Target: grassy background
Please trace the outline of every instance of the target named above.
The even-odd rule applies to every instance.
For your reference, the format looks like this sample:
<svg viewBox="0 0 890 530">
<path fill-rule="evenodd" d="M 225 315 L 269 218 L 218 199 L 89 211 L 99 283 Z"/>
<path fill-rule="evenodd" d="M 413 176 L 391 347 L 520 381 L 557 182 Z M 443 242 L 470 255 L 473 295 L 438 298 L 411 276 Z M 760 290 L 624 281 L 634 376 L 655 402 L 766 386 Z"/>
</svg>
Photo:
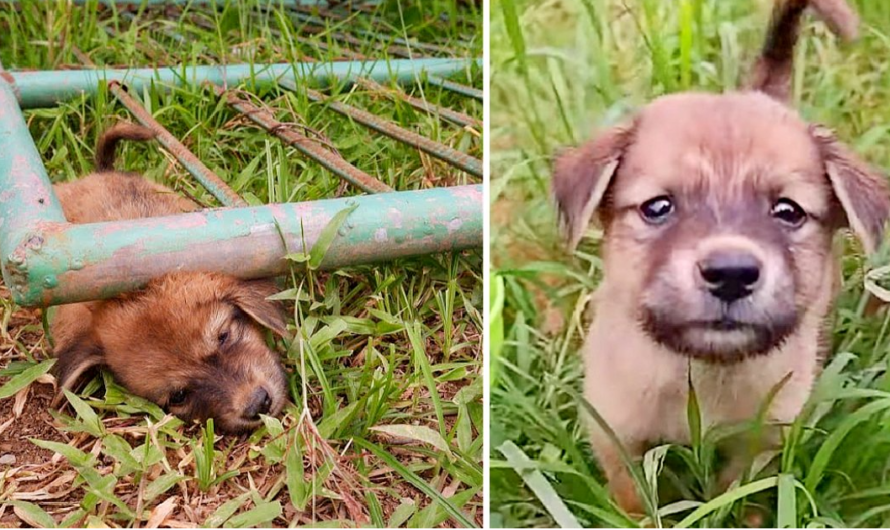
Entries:
<svg viewBox="0 0 890 530">
<path fill-rule="evenodd" d="M 592 130 L 616 121 L 657 95 L 688 89 L 716 91 L 737 88 L 759 49 L 772 3 L 766 0 L 547 0 L 493 0 L 491 29 L 492 259 L 492 358 L 491 496 L 493 525 L 509 526 L 635 525 L 610 502 L 589 444 L 575 392 L 580 390 L 581 364 L 577 353 L 586 325 L 584 308 L 599 280 L 598 233 L 594 229 L 573 257 L 562 251 L 549 198 L 550 162 L 556 148 L 589 139 Z M 714 432 L 692 448 L 662 446 L 649 452 L 641 469 L 651 502 L 659 508 L 645 524 L 660 526 L 743 526 L 753 523 L 791 527 L 890 526 L 890 489 L 886 481 L 890 463 L 890 378 L 887 373 L 890 317 L 886 311 L 865 312 L 863 270 L 888 262 L 885 254 L 868 263 L 849 239 L 842 238 L 844 285 L 833 318 L 832 352 L 811 400 L 779 452 L 754 468 L 746 484 L 723 495 L 714 490 Z M 793 101 L 807 119 L 826 123 L 877 167 L 890 168 L 890 62 L 890 3 L 861 0 L 854 2 L 865 21 L 859 42 L 840 44 L 821 23 L 808 22 L 799 48 Z"/>
<path fill-rule="evenodd" d="M 38 312 L 16 307 L 0 285 L 0 521 L 1 525 L 126 526 L 212 526 L 295 525 L 455 526 L 481 523 L 482 476 L 481 343 L 481 252 L 449 256 L 431 256 L 321 274 L 296 265 L 282 296 L 301 330 L 294 343 L 275 343 L 290 376 L 292 407 L 249 437 L 220 437 L 199 426 L 188 426 L 126 392 L 102 373 L 58 412 L 48 408 L 53 389 L 44 373 L 50 350 Z M 365 13 L 327 26 L 315 37 L 285 9 L 258 10 L 259 1 L 232 2 L 217 10 L 198 8 L 139 11 L 133 23 L 115 9 L 77 8 L 64 1 L 0 6 L 0 59 L 7 70 L 81 68 L 80 52 L 99 65 L 207 64 L 338 60 L 358 54 L 386 59 L 393 34 L 451 47 L 455 56 L 481 57 L 481 13 L 478 8 L 442 0 L 427 0 L 406 5 L 386 1 L 374 10 L 375 22 Z M 207 88 L 191 87 L 167 92 L 150 88 L 137 95 L 161 123 L 252 204 L 323 199 L 360 193 L 230 109 Z M 256 89 L 247 84 L 242 88 L 284 122 L 321 137 L 351 162 L 399 191 L 471 183 L 478 179 L 376 133 L 297 94 L 276 87 Z M 52 180 L 72 180 L 92 170 L 92 150 L 98 135 L 114 121 L 132 118 L 109 92 L 102 90 L 97 96 L 77 98 L 56 107 L 24 113 Z M 361 88 L 333 86 L 328 94 L 479 158 L 483 131 L 459 127 Z M 117 167 L 140 172 L 212 207 L 217 204 L 158 144 L 125 144 Z M 403 88 L 414 96 L 482 118 L 482 103 L 426 84 Z M 348 45 L 334 39 L 337 33 L 356 34 L 359 29 L 374 29 L 391 37 Z M 452 79 L 480 89 L 482 72 L 475 68 Z"/>
</svg>

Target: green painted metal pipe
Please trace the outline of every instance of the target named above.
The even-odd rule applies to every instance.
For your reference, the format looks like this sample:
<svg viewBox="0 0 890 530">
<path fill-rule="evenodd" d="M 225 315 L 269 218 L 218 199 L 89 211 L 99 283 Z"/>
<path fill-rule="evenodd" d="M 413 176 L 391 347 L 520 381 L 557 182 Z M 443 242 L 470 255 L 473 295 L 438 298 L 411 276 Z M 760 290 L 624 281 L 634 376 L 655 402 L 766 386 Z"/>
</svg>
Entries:
<svg viewBox="0 0 890 530">
<path fill-rule="evenodd" d="M 0 82 L 0 168 L 0 264 L 5 284 L 10 287 L 27 280 L 27 268 L 25 260 L 28 253 L 42 245 L 39 234 L 43 227 L 65 221 L 61 206 L 52 191 L 52 187 L 15 97 L 10 87 L 5 83 Z"/>
<path fill-rule="evenodd" d="M 112 69 L 22 72 L 0 72 L 0 77 L 11 83 L 22 108 L 52 107 L 57 103 L 77 96 L 82 93 L 95 94 L 100 85 L 112 81 L 118 81 L 138 92 L 151 83 L 179 86 L 188 84 L 199 85 L 207 81 L 225 86 L 234 85 L 251 80 L 260 85 L 268 85 L 286 79 L 301 85 L 311 82 L 321 82 L 333 78 L 343 81 L 352 81 L 364 75 L 377 81 L 385 81 L 395 78 L 400 82 L 413 83 L 420 72 L 424 72 L 428 75 L 448 75 L 463 70 L 473 61 L 481 64 L 481 60 L 471 59 L 419 59 L 405 60 L 391 59 L 383 60 L 296 63 L 212 65 L 182 65 L 171 67 L 136 69 Z"/>
<path fill-rule="evenodd" d="M 333 48 L 326 43 L 322 36 L 316 35 L 312 38 L 305 37 L 299 34 L 291 33 L 290 38 L 299 43 L 311 48 L 316 48 L 323 52 L 330 52 Z M 345 47 L 336 46 L 332 50 L 342 57 L 351 60 L 364 60 L 366 57 Z M 192 17 L 191 20 L 197 25 L 205 27 L 205 29 L 215 29 L 212 25 L 203 23 L 200 18 Z M 277 39 L 283 39 L 285 38 L 280 30 L 269 28 L 269 32 L 271 36 Z"/>
<path fill-rule="evenodd" d="M 287 271 L 290 263 L 283 257 L 289 252 L 309 252 L 316 243 L 322 231 L 339 211 L 353 208 L 325 255 L 321 268 L 330 269 L 416 255 L 481 248 L 483 229 L 483 194 L 481 184 L 298 203 L 276 204 L 258 207 L 215 209 L 166 217 L 81 225 L 62 223 L 45 224 L 35 229 L 33 236 L 40 245 L 23 245 L 21 270 L 26 274 L 12 277 L 10 285 L 16 302 L 27 306 L 56 304 L 105 298 L 142 286 L 152 278 L 176 270 L 196 271 L 213 270 L 246 278 L 273 276 Z"/>
</svg>

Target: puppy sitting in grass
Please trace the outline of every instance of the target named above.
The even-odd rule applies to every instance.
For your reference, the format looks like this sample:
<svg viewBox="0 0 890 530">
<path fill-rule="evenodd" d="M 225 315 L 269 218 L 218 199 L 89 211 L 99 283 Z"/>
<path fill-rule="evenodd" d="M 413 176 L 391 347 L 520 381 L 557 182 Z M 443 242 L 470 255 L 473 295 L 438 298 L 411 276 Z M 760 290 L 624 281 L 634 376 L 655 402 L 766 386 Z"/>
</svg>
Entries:
<svg viewBox="0 0 890 530">
<path fill-rule="evenodd" d="M 576 246 L 595 212 L 605 230 L 602 246 L 604 279 L 595 295 L 595 315 L 583 349 L 586 397 L 634 458 L 639 458 L 654 442 L 690 443 L 687 415 L 688 384 L 696 390 L 704 426 L 753 420 L 773 389 L 778 389 L 765 418 L 771 423 L 792 423 L 809 396 L 827 342 L 822 336 L 839 274 L 831 251 L 833 234 L 842 227 L 852 228 L 868 252 L 880 245 L 890 206 L 886 179 L 862 162 L 824 127 L 806 123 L 787 105 L 795 42 L 807 0 L 779 0 L 749 90 L 722 94 L 684 93 L 662 97 L 646 106 L 627 124 L 602 133 L 587 144 L 558 156 L 552 185 L 561 220 L 571 246 Z M 598 425 L 593 427 L 592 443 L 618 505 L 630 513 L 642 513 L 641 499 L 614 443 Z M 841 35 L 853 37 L 858 18 L 842 0 L 812 0 L 809 4 Z M 729 447 L 729 461 L 723 482 L 727 486 L 747 464 L 744 447 Z"/>
<path fill-rule="evenodd" d="M 133 393 L 154 402 L 186 421 L 213 418 L 219 431 L 233 433 L 248 431 L 260 425 L 260 414 L 278 414 L 286 401 L 286 378 L 277 355 L 266 346 L 264 328 L 283 336 L 287 329 L 279 306 L 266 298 L 277 291 L 271 281 L 246 281 L 214 272 L 175 272 L 156 279 L 141 290 L 105 300 L 59 306 L 50 326 L 58 360 L 54 370 L 62 389 L 72 387 L 86 370 L 100 366 L 111 370 L 116 380 Z M 115 148 L 120 140 L 148 140 L 155 136 L 150 129 L 127 123 L 114 126 L 100 138 L 96 151 L 97 171 L 73 182 L 53 186 L 70 223 L 90 223 L 172 215 L 195 210 L 199 207 L 165 187 L 142 178 L 139 174 L 114 171 Z"/>
</svg>

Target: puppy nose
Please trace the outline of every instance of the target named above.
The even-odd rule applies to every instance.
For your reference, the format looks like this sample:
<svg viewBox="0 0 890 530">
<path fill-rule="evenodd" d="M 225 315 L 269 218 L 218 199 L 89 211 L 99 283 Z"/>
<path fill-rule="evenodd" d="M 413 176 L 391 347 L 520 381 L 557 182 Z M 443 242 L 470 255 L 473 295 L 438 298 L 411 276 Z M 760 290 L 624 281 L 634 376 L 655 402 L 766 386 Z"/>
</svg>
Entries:
<svg viewBox="0 0 890 530">
<path fill-rule="evenodd" d="M 698 263 L 699 272 L 709 291 L 717 298 L 725 302 L 730 303 L 750 295 L 753 291 L 760 277 L 761 262 L 750 253 L 735 251 L 721 251 L 712 253 Z"/>
<path fill-rule="evenodd" d="M 244 412 L 244 416 L 249 419 L 257 419 L 260 414 L 267 414 L 271 409 L 272 401 L 267 391 L 263 388 L 257 388 L 251 395 L 249 402 Z"/>
</svg>

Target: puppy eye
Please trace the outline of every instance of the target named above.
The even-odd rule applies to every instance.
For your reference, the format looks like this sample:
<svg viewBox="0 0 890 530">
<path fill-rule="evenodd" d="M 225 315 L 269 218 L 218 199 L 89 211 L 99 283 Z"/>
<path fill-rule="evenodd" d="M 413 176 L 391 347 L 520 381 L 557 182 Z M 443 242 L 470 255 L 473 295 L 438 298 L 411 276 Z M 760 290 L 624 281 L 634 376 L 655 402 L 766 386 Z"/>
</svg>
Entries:
<svg viewBox="0 0 890 530">
<path fill-rule="evenodd" d="M 784 198 L 780 198 L 773 206 L 770 213 L 776 219 L 792 228 L 798 228 L 807 220 L 807 214 L 800 205 L 790 199 Z"/>
<path fill-rule="evenodd" d="M 228 331 L 223 331 L 225 332 L 221 332 L 218 336 L 218 342 L 221 346 L 222 345 L 229 339 L 229 335 L 230 335 Z"/>
<path fill-rule="evenodd" d="M 651 224 L 660 224 L 666 221 L 670 215 L 674 210 L 674 205 L 672 199 L 668 196 L 658 196 L 647 201 L 642 204 L 639 209 L 641 215 L 645 221 Z"/>
<path fill-rule="evenodd" d="M 177 406 L 182 405 L 185 401 L 187 397 L 187 392 L 185 389 L 181 389 L 174 392 L 169 396 L 168 400 L 168 404 L 173 406 Z"/>
</svg>

